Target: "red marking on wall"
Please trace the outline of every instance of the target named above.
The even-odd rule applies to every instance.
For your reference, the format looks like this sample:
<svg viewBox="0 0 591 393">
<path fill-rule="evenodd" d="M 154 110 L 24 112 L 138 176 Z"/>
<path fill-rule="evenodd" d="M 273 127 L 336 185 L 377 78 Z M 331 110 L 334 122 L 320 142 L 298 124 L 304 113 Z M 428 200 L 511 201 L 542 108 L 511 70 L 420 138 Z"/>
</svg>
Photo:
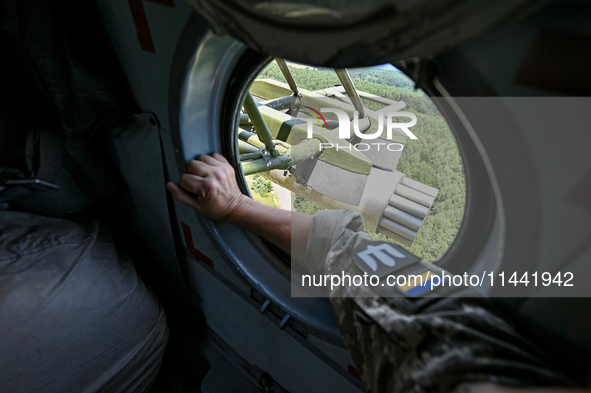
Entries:
<svg viewBox="0 0 591 393">
<path fill-rule="evenodd" d="M 360 374 L 359 373 L 357 369 L 352 365 L 348 365 L 347 367 L 347 371 L 356 378 L 360 380 L 361 380 Z"/>
<path fill-rule="evenodd" d="M 185 223 L 181 221 L 181 224 L 187 248 L 191 253 L 194 256 L 205 263 L 213 269 L 213 261 L 205 255 L 195 248 L 193 240 L 191 228 Z"/>
<path fill-rule="evenodd" d="M 154 54 L 156 53 L 148 22 L 143 3 L 143 1 L 149 1 L 173 8 L 174 6 L 174 0 L 128 0 L 128 2 L 134 22 L 138 39 L 141 49 Z"/>
</svg>

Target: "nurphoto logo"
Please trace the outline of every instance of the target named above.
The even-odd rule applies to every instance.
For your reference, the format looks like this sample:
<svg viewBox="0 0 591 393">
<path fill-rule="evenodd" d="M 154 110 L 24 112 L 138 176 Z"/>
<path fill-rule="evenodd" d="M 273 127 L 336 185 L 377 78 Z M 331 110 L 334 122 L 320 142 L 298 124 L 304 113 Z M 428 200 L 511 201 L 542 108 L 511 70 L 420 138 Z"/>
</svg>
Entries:
<svg viewBox="0 0 591 393">
<path fill-rule="evenodd" d="M 355 134 L 362 139 L 375 139 L 382 135 L 385 122 L 387 134 L 387 139 L 392 139 L 392 130 L 396 128 L 402 130 L 410 139 L 417 139 L 417 137 L 408 129 L 416 124 L 417 120 L 416 115 L 410 112 L 406 112 L 386 111 L 390 108 L 385 108 L 375 112 L 378 118 L 379 124 L 375 133 L 371 134 L 367 134 L 360 131 L 359 122 L 359 111 L 354 111 L 353 129 Z M 335 108 L 321 108 L 320 112 L 325 113 L 332 113 L 336 114 L 339 122 L 339 139 L 349 139 L 351 136 L 351 122 L 347 113 L 343 110 Z M 396 123 L 392 121 L 393 117 L 407 117 L 413 119 L 409 122 L 403 123 Z M 312 122 L 308 120 L 307 137 L 313 138 Z"/>
<path fill-rule="evenodd" d="M 384 126 L 386 130 L 386 139 L 392 140 L 392 130 L 397 129 L 402 131 L 411 139 L 418 139 L 409 129 L 417 123 L 416 115 L 410 112 L 399 112 L 387 107 L 375 112 L 378 121 L 378 125 L 374 133 L 364 133 L 369 129 L 370 120 L 368 118 L 359 120 L 359 111 L 354 111 L 354 116 L 353 121 L 350 121 L 349 116 L 344 110 L 333 108 L 321 108 L 319 112 L 314 110 L 322 119 L 328 129 L 327 123 L 322 113 L 334 113 L 338 119 L 338 133 L 339 139 L 348 140 L 351 138 L 351 123 L 355 135 L 362 140 L 370 140 L 379 138 L 383 134 Z M 322 143 L 321 149 L 333 147 L 337 149 L 351 149 L 351 147 L 359 151 L 367 151 L 372 147 L 367 143 L 358 143 L 354 145 L 341 146 L 330 143 Z M 385 145 L 389 151 L 402 151 L 403 145 L 399 143 L 372 143 L 379 151 L 381 145 Z M 313 135 L 312 123 L 311 119 L 307 121 L 307 137 L 312 139 Z M 406 117 L 412 121 L 404 123 L 394 122 L 393 118 Z"/>
</svg>

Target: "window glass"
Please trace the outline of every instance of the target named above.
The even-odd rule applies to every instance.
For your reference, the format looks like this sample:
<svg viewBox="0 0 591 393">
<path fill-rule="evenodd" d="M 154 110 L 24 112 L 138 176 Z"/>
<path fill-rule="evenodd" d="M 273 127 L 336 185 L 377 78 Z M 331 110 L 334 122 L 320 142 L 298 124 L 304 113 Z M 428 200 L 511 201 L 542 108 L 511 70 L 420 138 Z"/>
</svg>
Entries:
<svg viewBox="0 0 591 393">
<path fill-rule="evenodd" d="M 452 243 L 461 225 L 464 213 L 466 188 L 463 164 L 455 139 L 446 121 L 433 102 L 422 90 L 414 88 L 414 82 L 390 64 L 375 67 L 347 69 L 350 79 L 359 94 L 364 107 L 371 111 L 378 111 L 389 105 L 371 95 L 407 104 L 403 111 L 413 113 L 418 120 L 411 130 L 417 139 L 407 139 L 392 171 L 400 172 L 412 181 L 405 184 L 423 184 L 438 190 L 426 216 L 421 218 L 420 230 L 412 236 L 412 246 L 408 239 L 400 244 L 426 261 L 433 261 L 442 256 Z M 246 178 L 252 197 L 260 202 L 276 207 L 291 209 L 311 215 L 326 208 L 303 196 L 293 193 L 269 180 L 265 173 L 257 173 Z M 307 92 L 322 91 L 322 95 L 331 94 L 343 101 L 349 97 L 334 69 L 299 64 L 287 61 L 286 64 L 299 90 Z M 286 97 L 290 95 L 288 83 L 277 62 L 273 60 L 260 74 L 250 89 L 255 101 L 262 103 L 269 102 L 272 94 L 281 95 L 282 88 Z M 368 230 L 368 234 L 376 240 L 396 241 L 396 237 L 387 236 L 383 233 L 375 233 Z M 292 116 L 291 106 L 279 105 L 272 109 Z M 255 131 L 251 123 L 242 121 L 238 131 Z M 275 85 L 265 84 L 267 80 L 282 82 L 277 91 L 270 92 Z M 303 118 L 314 114 L 308 111 L 297 115 Z M 381 168 L 373 159 L 373 166 Z"/>
</svg>

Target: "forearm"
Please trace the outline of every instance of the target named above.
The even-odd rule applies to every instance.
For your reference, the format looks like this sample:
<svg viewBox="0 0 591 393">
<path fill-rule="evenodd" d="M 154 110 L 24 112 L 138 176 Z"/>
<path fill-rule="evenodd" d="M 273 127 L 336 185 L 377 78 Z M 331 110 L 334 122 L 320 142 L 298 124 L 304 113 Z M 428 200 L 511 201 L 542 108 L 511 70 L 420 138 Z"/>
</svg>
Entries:
<svg viewBox="0 0 591 393">
<path fill-rule="evenodd" d="M 264 205 L 244 196 L 239 206 L 228 220 L 228 222 L 249 230 L 270 241 L 301 261 L 305 261 L 307 241 L 312 226 L 313 218 L 305 214 L 278 209 Z"/>
</svg>

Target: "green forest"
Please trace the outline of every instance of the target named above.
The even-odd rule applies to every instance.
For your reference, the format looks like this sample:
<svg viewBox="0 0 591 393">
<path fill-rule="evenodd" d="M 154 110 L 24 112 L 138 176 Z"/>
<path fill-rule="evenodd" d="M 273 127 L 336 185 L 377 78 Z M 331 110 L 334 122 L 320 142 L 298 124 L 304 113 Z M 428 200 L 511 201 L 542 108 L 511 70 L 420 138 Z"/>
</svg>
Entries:
<svg viewBox="0 0 591 393">
<path fill-rule="evenodd" d="M 411 247 L 407 249 L 427 261 L 433 261 L 439 258 L 449 247 L 457 234 L 463 218 L 465 203 L 465 177 L 461 158 L 452 132 L 432 101 L 420 90 L 415 90 L 413 82 L 401 72 L 372 68 L 348 69 L 356 89 L 395 100 L 406 102 L 406 111 L 417 114 L 417 124 L 412 127 L 412 132 L 417 136 L 417 140 L 408 140 L 398 164 L 397 170 L 404 173 L 410 178 L 439 189 L 438 196 L 417 237 Z M 339 79 L 331 68 L 300 68 L 287 64 L 299 88 L 310 90 L 317 90 L 340 84 Z M 323 208 L 297 195 L 293 207 L 298 211 L 312 215 Z M 286 82 L 276 63 L 272 61 L 258 77 Z M 364 104 L 371 110 L 380 109 L 381 105 L 364 100 Z M 393 241 L 384 235 L 367 232 L 375 239 Z"/>
</svg>

